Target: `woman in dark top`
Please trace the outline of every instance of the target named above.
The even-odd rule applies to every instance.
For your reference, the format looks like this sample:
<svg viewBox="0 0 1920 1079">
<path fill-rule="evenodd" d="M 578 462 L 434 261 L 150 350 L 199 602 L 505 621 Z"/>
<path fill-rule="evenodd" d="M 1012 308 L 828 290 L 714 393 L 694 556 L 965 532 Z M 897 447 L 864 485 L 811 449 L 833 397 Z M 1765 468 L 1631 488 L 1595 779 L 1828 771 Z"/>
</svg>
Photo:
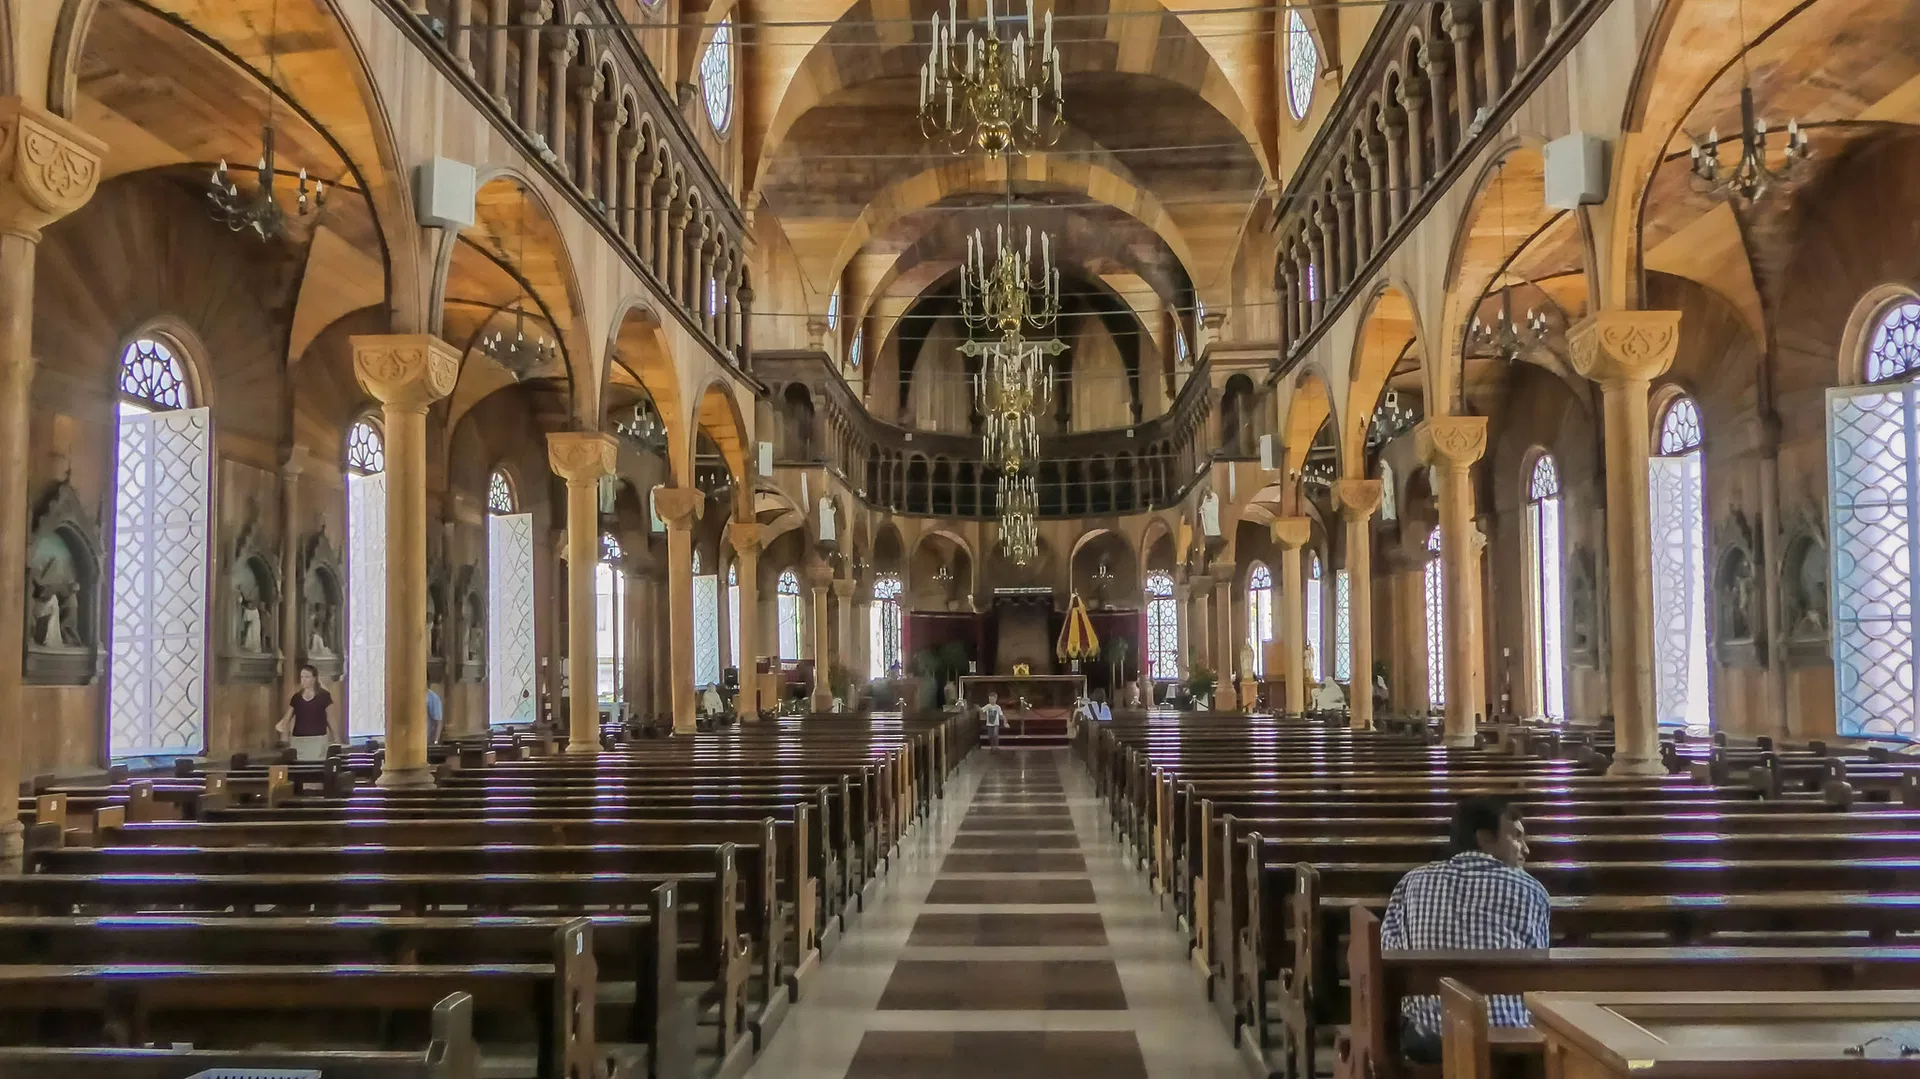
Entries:
<svg viewBox="0 0 1920 1079">
<path fill-rule="evenodd" d="M 304 664 L 299 671 L 300 688 L 290 699 L 288 709 L 277 727 L 296 751 L 297 759 L 317 761 L 325 759 L 330 740 L 331 730 L 328 712 L 333 701 L 329 693 L 318 685 L 316 667 Z"/>
</svg>

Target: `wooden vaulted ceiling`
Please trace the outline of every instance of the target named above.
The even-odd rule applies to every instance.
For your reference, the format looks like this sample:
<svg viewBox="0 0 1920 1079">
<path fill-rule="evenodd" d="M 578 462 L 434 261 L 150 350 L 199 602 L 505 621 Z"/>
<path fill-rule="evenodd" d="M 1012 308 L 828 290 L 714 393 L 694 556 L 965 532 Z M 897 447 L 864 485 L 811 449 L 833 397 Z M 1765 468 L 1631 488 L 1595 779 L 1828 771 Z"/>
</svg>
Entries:
<svg viewBox="0 0 1920 1079">
<path fill-rule="evenodd" d="M 1092 276 L 1130 275 L 1151 285 L 1166 306 L 1191 304 L 1188 288 L 1224 282 L 1250 211 L 1271 173 L 1258 103 L 1271 75 L 1266 13 L 1217 14 L 1219 5 L 1098 0 L 1048 0 L 1033 6 L 1052 9 L 1065 72 L 1066 132 L 1053 150 L 1011 163 L 1021 200 L 1048 205 L 1041 213 L 1075 265 Z M 948 9 L 947 0 L 799 0 L 776 8 L 756 4 L 758 17 L 781 23 L 831 19 L 833 25 L 757 27 L 758 46 L 748 51 L 747 198 L 779 221 L 810 290 L 823 297 L 843 270 L 858 265 L 860 280 L 877 282 L 868 295 L 848 298 L 868 312 L 897 313 L 924 287 L 958 265 L 971 227 L 990 227 L 1009 184 L 1006 167 L 949 156 L 925 141 L 916 116 L 916 71 L 926 56 L 929 18 Z M 985 0 L 960 3 L 962 19 L 983 17 Z M 1025 4 L 998 0 L 1001 14 Z M 1070 238 L 1099 235 L 1090 246 Z"/>
</svg>

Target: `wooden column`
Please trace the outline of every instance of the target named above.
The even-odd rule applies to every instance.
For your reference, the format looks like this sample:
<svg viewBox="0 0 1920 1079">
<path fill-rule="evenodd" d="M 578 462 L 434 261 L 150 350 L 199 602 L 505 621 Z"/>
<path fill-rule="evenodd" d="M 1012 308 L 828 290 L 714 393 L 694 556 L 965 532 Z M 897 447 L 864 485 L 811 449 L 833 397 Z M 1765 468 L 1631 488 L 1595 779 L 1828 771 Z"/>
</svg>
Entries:
<svg viewBox="0 0 1920 1079">
<path fill-rule="evenodd" d="M 460 350 L 431 334 L 354 336 L 350 340 L 356 372 L 361 385 L 381 403 L 386 462 L 386 756 L 378 784 L 392 789 L 433 785 L 428 761 L 426 705 L 428 648 L 426 528 L 427 408 L 453 390 L 459 370 Z"/>
<path fill-rule="evenodd" d="M 1233 629 L 1233 614 L 1232 591 L 1234 579 L 1234 566 L 1230 563 L 1215 563 L 1211 569 L 1215 592 L 1212 614 L 1215 620 L 1213 627 L 1218 676 L 1214 696 L 1214 708 L 1223 711 L 1235 710 L 1239 707 L 1231 676 L 1238 668 L 1239 650 Z"/>
<path fill-rule="evenodd" d="M 669 683 L 673 729 L 676 734 L 693 734 L 696 729 L 695 689 L 693 683 L 693 641 L 696 628 L 693 623 L 692 596 L 692 552 L 691 529 L 704 510 L 705 493 L 694 487 L 669 488 L 662 486 L 655 490 L 655 509 L 666 524 L 668 533 L 667 598 L 669 653 L 667 679 Z"/>
<path fill-rule="evenodd" d="M 93 196 L 107 146 L 68 121 L 41 110 L 16 97 L 0 98 L 0 191 L 0 873 L 18 873 L 23 867 L 23 825 L 18 821 L 16 795 L 22 774 L 23 673 L 30 471 L 28 437 L 35 363 L 32 336 L 36 251 L 43 228 L 75 211 Z"/>
<path fill-rule="evenodd" d="M 1383 485 L 1380 480 L 1342 479 L 1333 484 L 1333 499 L 1345 523 L 1345 566 L 1349 581 L 1349 641 L 1351 676 L 1349 687 L 1350 726 L 1356 730 L 1372 729 L 1373 721 L 1373 623 L 1371 553 L 1371 518 L 1381 502 Z"/>
<path fill-rule="evenodd" d="M 566 583 L 568 712 L 568 754 L 598 754 L 599 750 L 595 576 L 600 557 L 599 486 L 601 478 L 614 472 L 618 446 L 610 436 L 597 432 L 556 432 L 548 434 L 549 462 L 553 472 L 565 481 L 568 579 Z"/>
<path fill-rule="evenodd" d="M 1275 520 L 1271 527 L 1272 538 L 1281 550 L 1281 594 L 1276 611 L 1276 636 L 1280 643 L 1284 695 L 1284 711 L 1290 715 L 1301 715 L 1306 708 L 1304 655 L 1305 639 L 1301 549 L 1311 536 L 1311 520 L 1305 517 L 1283 517 Z"/>
<path fill-rule="evenodd" d="M 830 678 L 831 654 L 828 596 L 831 584 L 831 569 L 823 563 L 809 568 L 809 581 L 811 588 L 811 625 L 814 659 L 814 686 L 810 705 L 814 712 L 830 712 L 832 701 Z"/>
<path fill-rule="evenodd" d="M 1657 775 L 1666 773 L 1660 758 L 1654 689 L 1652 564 L 1650 524 L 1649 461 L 1651 436 L 1648 401 L 1650 382 L 1668 369 L 1677 351 L 1680 311 L 1601 310 L 1569 329 L 1568 340 L 1575 370 L 1601 385 L 1604 426 L 1609 628 L 1611 647 L 1610 688 L 1615 721 L 1615 754 L 1610 772 L 1619 775 Z"/>
<path fill-rule="evenodd" d="M 1450 746 L 1471 746 L 1475 741 L 1477 724 L 1487 711 L 1477 692 L 1484 684 L 1478 673 L 1483 665 L 1478 557 L 1484 541 L 1474 523 L 1471 467 L 1483 455 L 1488 437 L 1485 417 L 1442 416 L 1427 419 L 1416 428 L 1416 443 L 1421 459 L 1433 467 L 1438 479 L 1445 636 L 1446 698 L 1444 709 L 1444 738 Z"/>
<path fill-rule="evenodd" d="M 740 643 L 740 654 L 736 657 L 740 679 L 740 694 L 737 709 L 743 721 L 758 721 L 761 706 L 759 678 L 756 673 L 762 650 L 759 623 L 758 583 L 760 543 L 759 524 L 749 520 L 734 522 L 728 526 L 727 539 L 734 546 L 739 594 L 739 622 L 737 633 Z"/>
</svg>

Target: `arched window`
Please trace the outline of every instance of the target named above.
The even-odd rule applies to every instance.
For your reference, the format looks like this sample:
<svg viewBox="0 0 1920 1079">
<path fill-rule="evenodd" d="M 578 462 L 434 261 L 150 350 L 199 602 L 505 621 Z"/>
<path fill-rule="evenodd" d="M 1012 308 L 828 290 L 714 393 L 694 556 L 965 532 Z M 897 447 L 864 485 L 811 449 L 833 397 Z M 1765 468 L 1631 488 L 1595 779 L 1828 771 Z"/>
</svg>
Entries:
<svg viewBox="0 0 1920 1079">
<path fill-rule="evenodd" d="M 802 623 L 799 580 L 795 571 L 789 567 L 781 572 L 776 582 L 777 633 L 780 660 L 795 661 L 800 658 Z"/>
<path fill-rule="evenodd" d="M 362 419 L 349 428 L 345 457 L 348 504 L 347 553 L 349 643 L 346 648 L 347 706 L 347 734 L 353 738 L 384 735 L 386 699 L 386 479 L 383 435 L 370 421 Z"/>
<path fill-rule="evenodd" d="M 1829 628 L 1834 667 L 1837 729 L 1841 736 L 1906 741 L 1920 739 L 1920 641 L 1916 641 L 1911 612 L 1917 582 L 1911 554 L 1920 550 L 1920 516 L 1910 511 L 1920 473 L 1920 440 L 1911 435 L 1920 424 L 1920 302 L 1909 296 L 1881 308 L 1861 346 L 1863 373 L 1869 384 L 1828 389 L 1828 490 L 1830 555 L 1811 542 L 1787 547 L 1781 583 L 1785 619 L 1795 636 L 1817 639 L 1823 624 Z M 1825 586 L 1830 557 L 1831 589 Z"/>
<path fill-rule="evenodd" d="M 1148 665 L 1149 678 L 1155 680 L 1170 680 L 1179 678 L 1178 612 L 1172 576 L 1164 571 L 1152 571 L 1145 581 Z"/>
<path fill-rule="evenodd" d="M 719 577 L 706 571 L 700 550 L 696 545 L 692 557 L 693 584 L 692 607 L 694 633 L 693 676 L 696 687 L 702 688 L 719 683 L 722 677 L 720 653 L 721 644 L 719 632 Z"/>
<path fill-rule="evenodd" d="M 349 431 L 346 463 L 350 470 L 365 474 L 378 474 L 384 472 L 384 440 L 380 432 L 370 422 L 363 420 L 355 423 Z"/>
<path fill-rule="evenodd" d="M 1877 321 L 1867 344 L 1864 369 L 1866 381 L 1874 383 L 1907 378 L 1920 369 L 1920 301 L 1909 298 L 1887 308 Z"/>
<path fill-rule="evenodd" d="M 741 596 L 738 575 L 738 561 L 729 563 L 727 574 L 727 606 L 729 618 L 729 649 L 728 664 L 738 668 L 744 665 L 744 656 L 741 646 L 741 631 L 740 610 Z M 743 678 L 753 672 L 741 671 Z"/>
<path fill-rule="evenodd" d="M 487 594 L 485 652 L 489 725 L 529 725 L 538 718 L 535 698 L 537 669 L 534 630 L 533 549 L 532 514 L 519 512 L 511 482 L 503 470 L 495 470 L 489 478 L 487 534 Z M 447 613 L 447 626 L 460 627 L 463 634 L 460 656 L 462 663 L 478 660 L 482 655 L 477 642 L 467 637 L 476 613 L 465 609 L 466 597 L 454 597 L 453 610 Z"/>
<path fill-rule="evenodd" d="M 712 37 L 701 59 L 700 68 L 705 106 L 710 123 L 717 133 L 725 133 L 730 123 L 734 99 L 733 52 L 731 41 L 732 31 L 730 15 L 716 26 Z"/>
<path fill-rule="evenodd" d="M 903 666 L 903 609 L 900 597 L 903 591 L 901 577 L 888 573 L 877 576 L 873 586 L 873 601 L 870 618 L 870 648 L 871 676 L 877 678 L 893 676 L 897 668 Z"/>
<path fill-rule="evenodd" d="M 1702 423 L 1697 406 L 1690 397 L 1675 397 L 1661 413 L 1656 456 L 1649 461 L 1656 714 L 1661 724 L 1704 733 L 1709 725 L 1706 637 L 1706 578 L 1703 491 Z"/>
<path fill-rule="evenodd" d="M 1392 466 L 1384 460 L 1380 462 L 1380 478 L 1382 486 L 1382 494 L 1379 513 L 1383 521 L 1397 520 L 1397 503 L 1396 480 Z"/>
<path fill-rule="evenodd" d="M 1307 681 L 1317 683 L 1323 679 L 1323 666 L 1322 657 L 1324 645 L 1323 600 L 1324 579 L 1322 562 L 1317 552 L 1309 552 L 1304 598 L 1306 651 L 1304 661 Z"/>
<path fill-rule="evenodd" d="M 849 348 L 848 355 L 848 366 L 858 369 L 861 363 L 864 334 L 863 330 L 856 333 Z"/>
<path fill-rule="evenodd" d="M 596 685 L 598 701 L 616 714 L 623 695 L 622 677 L 625 639 L 623 620 L 625 581 L 620 565 L 623 553 L 619 540 L 609 532 L 601 535 L 600 556 L 595 568 L 596 614 Z"/>
<path fill-rule="evenodd" d="M 1252 674 L 1257 678 L 1266 678 L 1265 655 L 1267 643 L 1273 639 L 1273 593 L 1271 573 L 1263 562 L 1255 561 L 1249 571 L 1247 611 L 1249 638 L 1252 655 Z"/>
<path fill-rule="evenodd" d="M 1289 9 L 1287 26 L 1288 98 L 1290 112 L 1296 120 L 1305 118 L 1310 106 L 1319 69 L 1319 58 L 1316 44 L 1298 8 Z"/>
<path fill-rule="evenodd" d="M 506 476 L 503 472 L 496 470 L 490 475 L 488 495 L 488 508 L 492 514 L 511 514 L 515 512 L 515 504 L 512 489 Z"/>
<path fill-rule="evenodd" d="M 1441 559 L 1441 533 L 1437 525 L 1430 534 L 1426 548 L 1432 556 L 1424 568 L 1425 613 L 1427 644 L 1427 677 L 1430 708 L 1444 707 L 1446 697 L 1445 628 L 1443 593 L 1443 567 Z"/>
<path fill-rule="evenodd" d="M 826 312 L 827 330 L 831 332 L 837 330 L 837 322 L 841 297 L 841 290 L 837 286 L 829 296 Z"/>
<path fill-rule="evenodd" d="M 204 747 L 210 523 L 210 410 L 193 406 L 182 362 L 166 342 L 144 337 L 128 345 L 122 355 L 118 417 L 109 673 L 109 754 L 114 758 L 200 753 Z M 82 619 L 79 563 L 64 543 L 36 542 L 29 555 L 30 650 L 56 652 L 90 644 Z M 267 625 L 260 581 L 251 597 L 239 586 L 240 622 L 230 635 L 236 652 L 269 656 L 276 626 Z"/>
<path fill-rule="evenodd" d="M 1540 714 L 1553 719 L 1566 718 L 1563 625 L 1564 604 L 1561 488 L 1554 457 L 1542 453 L 1531 472 L 1527 497 L 1530 581 L 1533 598 L 1534 631 L 1531 635 L 1533 669 L 1538 672 L 1536 705 Z"/>
</svg>

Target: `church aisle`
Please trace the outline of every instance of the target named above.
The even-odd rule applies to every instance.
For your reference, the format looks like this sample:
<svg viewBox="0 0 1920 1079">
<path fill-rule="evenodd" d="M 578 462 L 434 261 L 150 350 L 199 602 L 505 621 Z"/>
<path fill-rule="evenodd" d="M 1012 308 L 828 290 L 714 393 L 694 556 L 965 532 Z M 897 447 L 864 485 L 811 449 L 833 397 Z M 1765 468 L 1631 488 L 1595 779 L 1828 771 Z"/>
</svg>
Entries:
<svg viewBox="0 0 1920 1079">
<path fill-rule="evenodd" d="M 1182 943 L 1137 873 L 1130 869 L 1082 770 L 1061 751 L 978 753 L 949 789 L 949 797 L 837 952 L 828 961 L 750 1076 L 754 1079 L 1174 1079 L 1234 1079 L 1244 1073 L 1184 960 Z"/>
</svg>

